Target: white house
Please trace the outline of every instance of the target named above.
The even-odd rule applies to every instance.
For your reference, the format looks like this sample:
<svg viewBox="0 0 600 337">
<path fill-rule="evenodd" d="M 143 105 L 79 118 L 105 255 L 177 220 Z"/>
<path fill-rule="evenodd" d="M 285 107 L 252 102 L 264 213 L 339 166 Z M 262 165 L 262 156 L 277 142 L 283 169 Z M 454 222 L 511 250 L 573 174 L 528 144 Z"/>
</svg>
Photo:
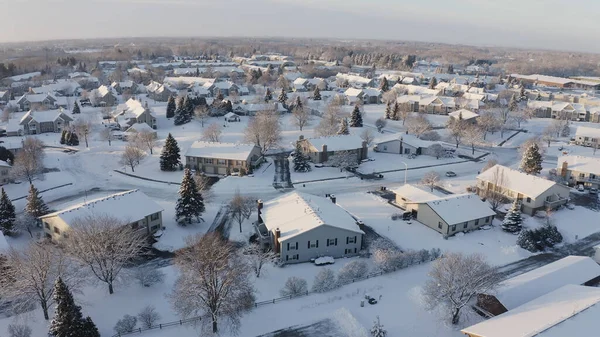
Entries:
<svg viewBox="0 0 600 337">
<path fill-rule="evenodd" d="M 139 100 L 135 100 L 134 98 L 130 98 L 127 102 L 123 104 L 119 104 L 116 109 L 112 112 L 113 118 L 117 120 L 119 124 L 123 127 L 129 127 L 135 124 L 143 123 L 147 124 L 150 128 L 155 129 L 157 128 L 156 116 L 154 114 L 147 106 L 143 106 Z"/>
<path fill-rule="evenodd" d="M 228 122 L 239 122 L 240 120 L 240 116 L 232 112 L 228 112 L 228 113 L 224 115 L 225 120 Z"/>
<path fill-rule="evenodd" d="M 421 140 L 413 135 L 405 134 L 394 134 L 390 135 L 379 137 L 374 140 L 375 145 L 373 149 L 376 152 L 410 155 L 429 155 L 434 156 L 437 155 L 430 150 L 430 146 L 436 144 L 440 144 L 440 142 Z"/>
<path fill-rule="evenodd" d="M 590 187 L 597 188 L 600 186 L 600 158 L 580 156 L 563 156 L 558 159 L 557 173 L 564 178 L 564 179 L 570 186 L 581 185 L 590 188 Z"/>
<path fill-rule="evenodd" d="M 581 145 L 589 147 L 593 147 L 600 146 L 600 129 L 596 128 L 580 126 L 576 128 L 575 141 L 576 145 Z"/>
<path fill-rule="evenodd" d="M 450 118 L 463 120 L 471 124 L 475 124 L 477 120 L 478 117 L 479 119 L 479 114 L 476 113 L 466 109 L 460 109 L 449 113 Z"/>
<path fill-rule="evenodd" d="M 51 239 L 56 242 L 68 237 L 68 232 L 72 227 L 77 225 L 77 221 L 92 216 L 109 216 L 117 219 L 123 223 L 130 225 L 134 229 L 138 228 L 151 236 L 162 228 L 162 214 L 163 208 L 139 190 L 130 190 L 80 203 L 52 213 L 40 217 L 46 237 Z"/>
<path fill-rule="evenodd" d="M 477 176 L 477 186 L 478 194 L 483 197 L 490 192 L 499 193 L 512 200 L 516 200 L 520 202 L 522 211 L 527 214 L 532 215 L 538 210 L 553 209 L 568 202 L 570 189 L 566 186 L 538 176 L 528 174 L 500 165 L 496 165 Z"/>
<path fill-rule="evenodd" d="M 406 184 L 401 187 L 393 191 L 396 195 L 395 203 L 404 208 L 409 204 L 416 204 L 438 198 L 438 196 L 424 189 L 418 187 L 411 184 Z"/>
<path fill-rule="evenodd" d="M 335 258 L 354 256 L 361 250 L 363 232 L 359 227 L 356 220 L 335 203 L 335 197 L 326 198 L 299 192 L 291 192 L 263 203 L 259 200 L 258 207 L 258 221 L 256 225 L 257 232 L 263 242 L 271 246 L 283 263 L 291 263 L 306 262 L 322 256 L 329 256 Z"/>
</svg>

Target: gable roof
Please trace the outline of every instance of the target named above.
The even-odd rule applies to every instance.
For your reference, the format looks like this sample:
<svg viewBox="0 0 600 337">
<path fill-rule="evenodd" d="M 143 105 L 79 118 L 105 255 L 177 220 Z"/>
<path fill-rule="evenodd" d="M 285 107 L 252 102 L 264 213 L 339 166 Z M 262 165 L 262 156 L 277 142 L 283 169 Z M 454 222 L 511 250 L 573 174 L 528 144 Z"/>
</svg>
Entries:
<svg viewBox="0 0 600 337">
<path fill-rule="evenodd" d="M 504 180 L 500 185 L 504 188 L 517 192 L 529 197 L 534 198 L 558 184 L 553 181 L 536 176 L 524 173 L 498 164 L 478 175 L 477 178 L 484 181 L 492 182 L 495 180 L 494 175 L 497 168 L 499 169 L 500 174 L 504 174 Z"/>
<path fill-rule="evenodd" d="M 452 112 L 448 114 L 450 116 L 458 119 L 460 115 L 461 116 L 463 120 L 468 120 L 479 117 L 479 114 L 476 113 L 466 109 L 461 109 Z"/>
<path fill-rule="evenodd" d="M 60 110 L 50 110 L 36 111 L 30 110 L 21 118 L 20 123 L 24 122 L 30 118 L 35 121 L 39 123 L 49 122 L 53 122 L 60 117 L 70 122 L 74 120 L 64 111 Z"/>
<path fill-rule="evenodd" d="M 591 173 L 600 176 L 600 158 L 580 156 L 563 156 L 558 158 L 558 168 L 560 169 L 563 163 L 563 162 L 567 162 L 567 169 L 572 170 L 583 172 Z"/>
<path fill-rule="evenodd" d="M 596 128 L 582 126 L 578 126 L 576 130 L 576 136 L 579 137 L 593 137 L 595 138 L 600 137 L 600 129 Z"/>
<path fill-rule="evenodd" d="M 390 142 L 401 141 L 406 144 L 413 147 L 418 148 L 426 148 L 434 144 L 440 144 L 440 142 L 423 140 L 413 135 L 400 133 L 395 133 L 381 136 L 375 138 L 373 142 L 376 144 L 381 144 Z"/>
<path fill-rule="evenodd" d="M 477 195 L 468 193 L 467 194 L 453 195 L 442 197 L 436 197 L 432 200 L 418 202 L 421 203 L 426 203 L 437 215 L 449 225 L 454 225 L 473 220 L 488 217 L 492 217 L 497 214 L 489 207 L 487 203 L 481 200 Z"/>
<path fill-rule="evenodd" d="M 525 303 L 568 284 L 573 284 L 580 285 L 596 277 L 600 276 L 600 267 L 594 260 L 589 257 L 577 256 L 567 256 L 567 257 L 502 282 L 495 296 L 506 309 L 511 310 Z"/>
<path fill-rule="evenodd" d="M 393 191 L 399 196 L 405 198 L 407 203 L 418 203 L 431 200 L 437 198 L 438 196 L 430 192 L 410 184 L 407 184 Z"/>
<path fill-rule="evenodd" d="M 354 150 L 362 147 L 363 141 L 359 136 L 351 135 L 336 135 L 332 136 L 315 138 L 306 139 L 311 144 L 320 152 L 322 149 L 323 145 L 327 145 L 327 151 L 339 151 Z"/>
<path fill-rule="evenodd" d="M 266 227 L 270 230 L 279 229 L 281 233 L 279 241 L 283 241 L 321 226 L 326 225 L 354 232 L 360 234 L 364 234 L 357 225 L 355 219 L 342 208 L 332 202 L 330 199 L 317 196 L 294 191 L 268 201 L 264 203 L 261 212 L 261 217 Z"/>
<path fill-rule="evenodd" d="M 134 124 L 125 131 L 128 132 L 140 132 L 145 131 L 153 133 L 156 133 L 156 130 L 155 130 L 147 124 L 145 123 L 136 123 Z"/>
<path fill-rule="evenodd" d="M 17 103 L 20 103 L 26 100 L 27 101 L 31 103 L 40 103 L 47 99 L 47 98 L 55 102 L 55 98 L 51 95 L 49 93 L 45 93 L 35 94 L 26 93 L 17 100 Z"/>
<path fill-rule="evenodd" d="M 253 144 L 222 143 L 199 141 L 195 141 L 186 152 L 185 157 L 196 157 L 220 159 L 239 160 L 248 160 L 252 152 L 257 147 Z"/>
<path fill-rule="evenodd" d="M 344 93 L 346 96 L 357 97 L 361 94 L 365 94 L 364 93 L 363 89 L 353 88 L 348 88 Z"/>
<path fill-rule="evenodd" d="M 122 192 L 77 204 L 59 211 L 42 216 L 41 219 L 52 217 L 58 217 L 70 226 L 71 226 L 76 219 L 96 215 L 109 215 L 125 222 L 137 221 L 151 214 L 163 211 L 163 208 L 139 190 L 138 189 Z"/>
<path fill-rule="evenodd" d="M 114 88 L 110 86 L 101 85 L 97 90 L 98 94 L 102 97 L 104 97 L 110 94 L 116 97 L 117 95 Z"/>
</svg>

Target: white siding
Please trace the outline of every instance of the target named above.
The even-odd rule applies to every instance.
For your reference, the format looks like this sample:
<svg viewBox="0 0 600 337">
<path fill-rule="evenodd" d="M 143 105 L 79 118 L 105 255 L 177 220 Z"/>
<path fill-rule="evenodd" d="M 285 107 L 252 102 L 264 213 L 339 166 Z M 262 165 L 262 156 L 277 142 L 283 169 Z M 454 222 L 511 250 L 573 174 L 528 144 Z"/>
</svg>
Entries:
<svg viewBox="0 0 600 337">
<path fill-rule="evenodd" d="M 322 256 L 330 256 L 336 258 L 356 255 L 360 251 L 362 242 L 362 234 L 330 226 L 324 225 L 281 242 L 281 247 L 280 260 L 284 263 L 294 263 L 310 261 L 311 258 L 316 258 Z M 298 255 L 298 259 L 292 259 L 293 255 Z M 328 240 L 334 240 L 328 246 Z M 356 242 L 350 242 L 356 238 Z M 309 246 L 309 243 L 315 246 Z M 298 249 L 294 249 L 297 245 Z"/>
</svg>

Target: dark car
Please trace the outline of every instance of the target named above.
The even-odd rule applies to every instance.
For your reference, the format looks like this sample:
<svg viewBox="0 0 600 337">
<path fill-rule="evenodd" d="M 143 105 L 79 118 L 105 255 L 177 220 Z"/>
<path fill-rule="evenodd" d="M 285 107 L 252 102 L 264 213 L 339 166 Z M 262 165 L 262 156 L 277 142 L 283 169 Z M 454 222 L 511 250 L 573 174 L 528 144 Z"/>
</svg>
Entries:
<svg viewBox="0 0 600 337">
<path fill-rule="evenodd" d="M 372 305 L 377 304 L 377 300 L 375 298 L 371 297 L 368 299 L 368 303 Z"/>
<path fill-rule="evenodd" d="M 451 171 L 449 171 L 445 173 L 446 177 L 455 177 L 457 176 L 455 172 Z"/>
</svg>

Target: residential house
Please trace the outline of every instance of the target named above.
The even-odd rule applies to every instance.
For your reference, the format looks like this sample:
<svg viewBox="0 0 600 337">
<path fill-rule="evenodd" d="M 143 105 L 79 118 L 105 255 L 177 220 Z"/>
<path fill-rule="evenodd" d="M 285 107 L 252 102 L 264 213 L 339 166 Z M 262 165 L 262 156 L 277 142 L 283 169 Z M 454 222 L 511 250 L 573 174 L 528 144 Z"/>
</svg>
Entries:
<svg viewBox="0 0 600 337">
<path fill-rule="evenodd" d="M 596 188 L 600 187 L 600 158 L 580 156 L 563 156 L 558 158 L 558 162 L 557 173 L 571 186 L 582 185 L 588 188 Z"/>
<path fill-rule="evenodd" d="M 307 92 L 308 90 L 308 79 L 300 77 L 298 77 L 292 82 L 291 86 L 293 91 L 300 92 Z"/>
<path fill-rule="evenodd" d="M 600 89 L 600 83 L 593 81 L 579 80 L 545 75 L 541 75 L 537 74 L 529 75 L 511 74 L 510 76 L 511 78 L 522 82 L 525 84 L 540 86 L 575 89 L 596 90 Z"/>
<path fill-rule="evenodd" d="M 406 201 L 405 206 L 407 211 L 411 212 L 414 219 L 428 227 L 448 237 L 460 232 L 467 232 L 478 229 L 482 226 L 491 225 L 493 219 L 496 214 L 489 206 L 486 202 L 482 201 L 479 196 L 472 194 L 460 194 L 441 197 L 436 196 L 432 199 L 426 200 L 419 198 L 422 196 L 417 196 L 416 201 Z"/>
<path fill-rule="evenodd" d="M 73 227 L 77 225 L 78 220 L 88 217 L 109 216 L 116 219 L 121 222 L 150 235 L 154 234 L 163 228 L 162 216 L 163 208 L 158 204 L 143 193 L 137 189 L 128 191 L 122 192 L 76 204 L 58 211 L 40 217 L 46 237 L 55 242 L 59 242 L 64 238 L 68 238 L 69 232 Z"/>
<path fill-rule="evenodd" d="M 580 126 L 576 128 L 575 140 L 575 144 L 590 147 L 594 147 L 599 146 L 600 140 L 600 129 L 588 127 Z"/>
<path fill-rule="evenodd" d="M 432 114 L 440 114 L 445 115 L 450 112 L 454 111 L 456 105 L 454 98 L 450 97 L 434 96 L 424 96 L 419 101 L 419 108 L 418 112 Z"/>
<path fill-rule="evenodd" d="M 23 142 L 22 140 L 16 141 L 10 141 L 4 140 L 0 145 L 0 146 L 5 148 L 11 152 L 15 156 L 22 150 L 23 146 Z"/>
<path fill-rule="evenodd" d="M 149 126 L 148 124 L 144 123 L 136 123 L 126 129 L 124 138 L 126 140 L 133 135 L 137 133 L 144 132 L 148 132 L 153 135 L 155 139 L 157 138 L 157 134 L 156 130 Z"/>
<path fill-rule="evenodd" d="M 348 156 L 346 164 L 350 165 L 354 163 L 358 164 L 364 159 L 368 158 L 368 148 L 366 142 L 362 140 L 359 136 L 351 135 L 341 135 L 325 137 L 306 139 L 301 135 L 299 138 L 300 146 L 304 154 L 308 156 L 313 163 L 324 163 L 330 160 L 334 161 L 342 158 L 336 158 L 336 155 L 343 156 Z"/>
<path fill-rule="evenodd" d="M 126 80 L 128 81 L 116 82 L 111 83 L 111 87 L 115 89 L 118 94 L 123 94 L 124 92 L 128 92 L 129 94 L 133 94 L 137 92 L 137 84 L 130 80 Z"/>
<path fill-rule="evenodd" d="M 228 113 L 224 115 L 224 117 L 225 121 L 230 122 L 239 122 L 240 120 L 240 116 L 232 112 L 228 112 Z"/>
<path fill-rule="evenodd" d="M 461 330 L 467 337 L 527 337 L 531 336 L 544 337 L 589 336 L 597 335 L 598 318 L 600 314 L 600 288 L 583 286 L 571 284 L 567 284 L 562 287 L 513 309 L 501 315 Z"/>
<path fill-rule="evenodd" d="M 477 119 L 480 115 L 476 113 L 469 110 L 463 109 L 459 109 L 461 110 L 454 111 L 449 114 L 450 118 L 460 120 L 462 120 L 470 124 L 475 124 L 477 123 Z"/>
<path fill-rule="evenodd" d="M 36 94 L 31 93 L 27 93 L 17 99 L 16 104 L 20 112 L 21 111 L 27 111 L 33 108 L 37 107 L 41 107 L 47 109 L 51 109 L 56 107 L 55 103 L 57 98 L 48 93 Z"/>
<path fill-rule="evenodd" d="M 267 103 L 251 104 L 244 103 L 237 105 L 232 111 L 240 115 L 253 116 L 262 111 L 274 111 L 280 114 L 286 113 L 289 111 L 279 102 L 275 102 L 271 103 Z"/>
<path fill-rule="evenodd" d="M 363 88 L 372 87 L 375 85 L 375 81 L 372 79 L 366 78 L 359 75 L 353 74 L 338 73 L 336 76 L 336 81 L 342 83 L 346 82 L 352 87 L 359 88 Z"/>
<path fill-rule="evenodd" d="M 409 95 L 417 95 L 436 96 L 440 94 L 440 90 L 434 89 L 430 89 L 426 87 L 415 85 L 408 85 L 397 83 L 391 88 L 398 92 L 403 93 L 405 93 Z"/>
<path fill-rule="evenodd" d="M 589 110 L 589 121 L 593 123 L 600 123 L 600 107 L 596 106 L 597 107 L 591 107 Z"/>
<path fill-rule="evenodd" d="M 9 137 L 20 136 L 24 135 L 23 126 L 19 123 L 21 122 L 21 118 L 10 118 L 5 126 L 6 134 Z"/>
<path fill-rule="evenodd" d="M 489 294 L 479 294 L 477 300 L 477 306 L 481 308 L 492 315 L 499 315 L 512 310 L 526 303 L 569 284 L 576 285 L 596 285 L 600 280 L 600 266 L 591 257 L 577 256 L 568 256 L 559 260 L 503 281 L 500 285 L 497 290 Z"/>
<path fill-rule="evenodd" d="M 118 95 L 116 91 L 113 87 L 109 86 L 102 85 L 97 89 L 93 90 L 90 95 L 90 100 L 93 105 L 97 107 L 100 106 L 112 106 L 116 105 L 118 101 L 117 96 Z"/>
<path fill-rule="evenodd" d="M 168 101 L 169 97 L 173 96 L 177 96 L 178 91 L 167 84 L 161 84 L 157 82 L 153 81 L 146 86 L 147 96 L 155 101 L 164 102 Z"/>
<path fill-rule="evenodd" d="M 185 155 L 186 163 L 186 167 L 209 174 L 217 174 L 222 175 L 229 174 L 243 170 L 248 173 L 261 163 L 263 160 L 260 147 L 250 144 L 221 143 L 197 141 L 190 146 Z"/>
<path fill-rule="evenodd" d="M 61 110 L 55 110 L 35 111 L 31 110 L 24 115 L 20 120 L 20 124 L 23 128 L 23 134 L 28 135 L 46 133 L 50 132 L 59 133 L 64 129 L 70 125 L 68 124 L 74 120 L 65 110 L 59 109 Z"/>
<path fill-rule="evenodd" d="M 408 204 L 417 204 L 438 198 L 439 196 L 429 191 L 424 188 L 421 188 L 411 184 L 406 184 L 401 187 L 393 191 L 396 194 L 395 203 L 401 207 L 406 209 Z"/>
<path fill-rule="evenodd" d="M 6 184 L 10 182 L 10 175 L 12 168 L 12 166 L 5 161 L 0 160 L 0 185 L 2 185 Z M 2 145 L 1 143 L 0 146 Z"/>
<path fill-rule="evenodd" d="M 566 119 L 574 121 L 590 121 L 592 118 L 591 113 L 583 104 L 577 103 L 554 101 L 528 101 L 527 106 L 535 111 L 535 116 L 539 118 L 543 118 Z"/>
<path fill-rule="evenodd" d="M 346 97 L 347 103 L 353 105 L 359 102 L 363 104 L 377 104 L 381 103 L 382 95 L 381 90 L 373 88 L 365 88 L 361 89 L 353 88 L 348 88 L 344 93 Z"/>
<path fill-rule="evenodd" d="M 512 200 L 517 200 L 521 205 L 521 210 L 527 214 L 532 215 L 539 210 L 554 209 L 567 203 L 569 196 L 570 189 L 566 186 L 538 176 L 528 174 L 500 165 L 496 165 L 477 176 L 477 186 L 478 194 L 483 197 L 490 192 L 499 193 Z"/>
<path fill-rule="evenodd" d="M 228 81 L 220 81 L 216 82 L 216 81 L 212 83 L 207 82 L 204 86 L 210 91 L 213 97 L 217 96 L 219 92 L 224 96 L 229 96 L 233 91 L 238 92 L 238 87 L 235 83 Z"/>
<path fill-rule="evenodd" d="M 40 87 L 35 87 L 30 89 L 30 92 L 38 94 L 54 93 L 53 97 L 62 96 L 70 97 L 79 95 L 81 91 L 81 85 L 77 81 L 70 79 L 60 79 L 51 83 L 45 84 Z"/>
<path fill-rule="evenodd" d="M 118 105 L 117 108 L 112 114 L 114 119 L 123 127 L 130 127 L 136 124 L 143 123 L 147 124 L 150 128 L 155 129 L 157 128 L 156 118 L 152 111 L 147 107 L 147 103 L 144 107 L 141 102 L 131 97 L 126 103 Z"/>
<path fill-rule="evenodd" d="M 376 152 L 410 155 L 427 155 L 436 156 L 436 154 L 430 150 L 430 146 L 436 144 L 440 144 L 440 142 L 421 140 L 413 135 L 405 134 L 393 134 L 391 135 L 379 137 L 374 140 L 375 145 L 373 149 Z"/>
<path fill-rule="evenodd" d="M 307 262 L 319 257 L 326 256 L 336 258 L 348 257 L 357 255 L 361 249 L 364 232 L 359 227 L 357 220 L 336 204 L 335 195 L 327 198 L 294 191 L 265 202 L 258 201 L 258 221 L 255 225 L 261 242 L 265 245 L 272 248 L 275 253 L 279 254 L 279 258 L 282 263 L 294 263 Z"/>
</svg>

